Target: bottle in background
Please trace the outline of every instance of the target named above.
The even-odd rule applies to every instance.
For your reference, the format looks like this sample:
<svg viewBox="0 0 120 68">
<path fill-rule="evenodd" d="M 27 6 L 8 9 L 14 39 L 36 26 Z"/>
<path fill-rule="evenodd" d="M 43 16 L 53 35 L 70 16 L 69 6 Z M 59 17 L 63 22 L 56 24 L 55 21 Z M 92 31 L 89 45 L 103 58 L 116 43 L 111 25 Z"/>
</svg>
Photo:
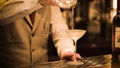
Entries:
<svg viewBox="0 0 120 68">
<path fill-rule="evenodd" d="M 118 11 L 116 15 L 115 15 L 113 19 L 112 32 L 112 62 L 115 63 L 120 61 L 120 11 Z"/>
</svg>

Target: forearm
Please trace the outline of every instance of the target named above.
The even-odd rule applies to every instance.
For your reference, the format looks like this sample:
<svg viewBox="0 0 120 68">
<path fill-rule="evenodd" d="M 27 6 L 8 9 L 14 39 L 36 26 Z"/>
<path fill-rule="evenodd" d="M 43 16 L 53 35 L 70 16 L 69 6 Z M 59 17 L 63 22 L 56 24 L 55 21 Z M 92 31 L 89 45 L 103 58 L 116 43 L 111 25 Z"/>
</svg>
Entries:
<svg viewBox="0 0 120 68">
<path fill-rule="evenodd" d="M 52 10 L 52 27 L 53 39 L 55 46 L 57 49 L 59 55 L 61 58 L 63 54 L 67 52 L 74 52 L 75 48 L 73 44 L 73 40 L 70 38 L 68 36 L 66 32 L 68 29 L 67 23 L 66 25 L 64 18 L 63 20 L 63 18 L 59 8 L 55 7 L 52 8 L 55 10 Z"/>
</svg>

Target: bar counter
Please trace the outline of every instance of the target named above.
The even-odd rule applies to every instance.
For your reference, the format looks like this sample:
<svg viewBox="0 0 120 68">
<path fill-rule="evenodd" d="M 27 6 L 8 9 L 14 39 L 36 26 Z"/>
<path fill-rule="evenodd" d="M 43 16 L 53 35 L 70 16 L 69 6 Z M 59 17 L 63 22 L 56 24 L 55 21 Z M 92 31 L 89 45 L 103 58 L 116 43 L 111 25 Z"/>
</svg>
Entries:
<svg viewBox="0 0 120 68">
<path fill-rule="evenodd" d="M 83 62 L 83 64 L 81 65 L 74 65 L 68 64 L 69 61 L 60 60 L 58 61 L 47 62 L 36 64 L 29 66 L 21 66 L 17 68 L 120 68 L 120 63 L 111 63 L 111 55 L 110 54 L 108 55 L 101 55 L 97 56 L 85 57 L 77 62 Z"/>
</svg>

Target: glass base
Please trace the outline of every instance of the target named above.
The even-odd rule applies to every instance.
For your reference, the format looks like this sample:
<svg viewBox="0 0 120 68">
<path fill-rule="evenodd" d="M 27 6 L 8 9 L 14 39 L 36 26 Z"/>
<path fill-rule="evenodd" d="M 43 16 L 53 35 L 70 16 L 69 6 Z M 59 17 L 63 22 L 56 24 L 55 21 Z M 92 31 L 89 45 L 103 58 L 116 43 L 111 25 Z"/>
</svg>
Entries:
<svg viewBox="0 0 120 68">
<path fill-rule="evenodd" d="M 81 61 L 76 61 L 78 60 L 74 61 L 68 61 L 67 64 L 72 65 L 83 65 L 85 63 Z"/>
</svg>

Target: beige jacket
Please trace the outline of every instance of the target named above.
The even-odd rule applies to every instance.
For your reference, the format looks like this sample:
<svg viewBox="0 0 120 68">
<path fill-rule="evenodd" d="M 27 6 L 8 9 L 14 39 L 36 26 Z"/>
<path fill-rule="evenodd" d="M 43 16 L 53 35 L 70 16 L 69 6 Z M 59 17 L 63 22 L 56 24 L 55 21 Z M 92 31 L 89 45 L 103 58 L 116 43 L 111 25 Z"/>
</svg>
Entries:
<svg viewBox="0 0 120 68">
<path fill-rule="evenodd" d="M 27 1 L 28 0 L 16 0 L 16 2 L 12 3 L 8 4 L 10 5 L 5 6 L 1 9 L 0 10 L 0 65 L 1 67 L 8 66 L 15 66 L 28 65 L 43 62 L 47 61 L 47 43 L 48 37 L 51 33 L 51 35 L 53 38 L 53 39 L 55 46 L 57 49 L 59 56 L 62 56 L 63 54 L 64 53 L 70 51 L 74 52 L 74 46 L 72 41 L 67 35 L 66 30 L 68 30 L 68 28 L 62 17 L 62 15 L 59 8 L 58 7 L 48 6 L 44 6 L 44 7 L 37 3 L 37 0 L 29 0 L 28 2 L 30 3 L 26 3 Z M 36 18 L 34 23 L 34 27 L 31 23 L 31 21 L 29 15 L 29 14 L 34 11 L 36 11 Z M 23 4 L 31 4 L 29 1 L 31 1 L 33 5 L 27 5 L 31 7 L 25 7 L 28 6 Z M 20 9 L 18 10 L 11 11 L 14 9 L 17 9 L 18 8 Z M 9 8 L 10 8 L 9 11 L 5 10 Z M 34 2 L 33 3 L 32 1 L 36 1 Z M 19 8 L 20 6 L 22 8 Z M 10 14 L 9 12 L 10 10 Z M 26 9 L 23 9 L 24 8 Z M 5 17 L 2 17 L 3 16 Z"/>
</svg>

